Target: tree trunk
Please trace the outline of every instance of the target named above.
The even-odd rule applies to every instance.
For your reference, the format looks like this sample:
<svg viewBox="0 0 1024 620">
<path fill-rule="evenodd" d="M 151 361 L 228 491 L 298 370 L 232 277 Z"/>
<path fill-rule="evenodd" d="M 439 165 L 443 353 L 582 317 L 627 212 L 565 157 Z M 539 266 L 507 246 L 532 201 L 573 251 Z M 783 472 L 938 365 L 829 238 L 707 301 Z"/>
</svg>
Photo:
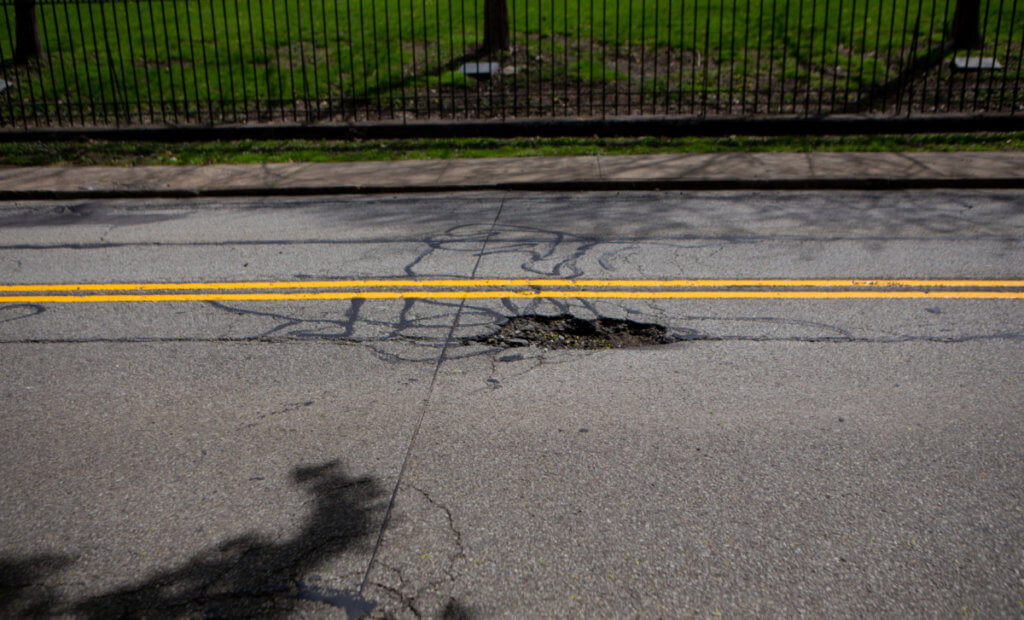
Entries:
<svg viewBox="0 0 1024 620">
<path fill-rule="evenodd" d="M 957 49 L 972 49 L 982 47 L 982 39 L 979 28 L 980 20 L 980 0 L 958 0 L 955 11 L 952 32 L 953 46 Z"/>
<path fill-rule="evenodd" d="M 14 63 L 24 63 L 31 59 L 39 57 L 42 51 L 36 13 L 36 0 L 15 0 L 14 6 L 15 10 L 15 50 L 13 59 Z"/>
<path fill-rule="evenodd" d="M 510 46 L 510 32 L 507 0 L 484 0 L 484 41 L 481 51 L 488 54 L 502 52 L 508 50 Z"/>
</svg>

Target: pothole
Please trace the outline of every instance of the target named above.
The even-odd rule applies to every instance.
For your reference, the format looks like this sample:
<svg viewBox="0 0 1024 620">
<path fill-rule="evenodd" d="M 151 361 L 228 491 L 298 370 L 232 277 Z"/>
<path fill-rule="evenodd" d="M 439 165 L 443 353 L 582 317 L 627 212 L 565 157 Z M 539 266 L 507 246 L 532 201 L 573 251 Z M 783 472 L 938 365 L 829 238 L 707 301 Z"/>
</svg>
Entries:
<svg viewBox="0 0 1024 620">
<path fill-rule="evenodd" d="M 477 343 L 504 348 L 534 346 L 550 349 L 603 349 L 639 347 L 668 344 L 677 341 L 664 326 L 619 319 L 601 318 L 593 320 L 587 320 L 568 315 L 551 316 L 527 315 L 510 318 L 498 331 L 491 335 L 466 339 L 465 343 Z"/>
</svg>

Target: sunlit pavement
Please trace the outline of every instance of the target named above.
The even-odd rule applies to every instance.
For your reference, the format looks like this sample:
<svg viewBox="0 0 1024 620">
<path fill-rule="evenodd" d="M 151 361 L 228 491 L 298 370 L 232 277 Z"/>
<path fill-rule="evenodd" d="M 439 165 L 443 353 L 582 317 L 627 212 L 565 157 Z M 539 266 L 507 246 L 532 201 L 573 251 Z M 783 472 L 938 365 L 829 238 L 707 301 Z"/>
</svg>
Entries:
<svg viewBox="0 0 1024 620">
<path fill-rule="evenodd" d="M 326 615 L 795 615 L 1017 615 L 1024 606 L 1024 384 L 1024 194 L 1019 191 L 474 193 L 365 197 L 17 202 L 0 204 L 0 404 L 0 611 L 6 614 L 154 615 L 250 615 L 271 611 Z M 668 344 L 563 349 L 559 336 L 492 338 L 509 317 L 534 315 L 627 321 L 658 327 Z"/>
</svg>

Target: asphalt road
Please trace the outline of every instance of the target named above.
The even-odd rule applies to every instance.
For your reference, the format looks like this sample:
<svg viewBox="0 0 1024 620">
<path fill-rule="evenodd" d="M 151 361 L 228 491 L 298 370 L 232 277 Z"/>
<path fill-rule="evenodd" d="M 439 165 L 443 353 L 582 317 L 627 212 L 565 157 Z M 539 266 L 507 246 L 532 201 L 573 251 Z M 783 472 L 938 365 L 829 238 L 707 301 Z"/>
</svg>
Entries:
<svg viewBox="0 0 1024 620">
<path fill-rule="evenodd" d="M 0 204 L 0 614 L 140 615 L 369 614 L 395 617 L 925 615 L 1020 616 L 1024 599 L 1024 192 L 891 192 L 482 194 L 225 200 L 29 202 Z M 616 319 L 661 326 L 672 344 L 614 349 L 560 349 L 556 333 L 528 346 L 494 346 L 486 341 L 511 317 L 529 315 Z"/>
</svg>

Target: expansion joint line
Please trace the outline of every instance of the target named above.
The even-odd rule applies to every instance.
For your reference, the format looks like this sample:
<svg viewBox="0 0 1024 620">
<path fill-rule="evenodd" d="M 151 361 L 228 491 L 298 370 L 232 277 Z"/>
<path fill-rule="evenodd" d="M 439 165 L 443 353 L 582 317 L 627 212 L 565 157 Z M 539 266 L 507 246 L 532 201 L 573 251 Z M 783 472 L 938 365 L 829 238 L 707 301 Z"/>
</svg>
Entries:
<svg viewBox="0 0 1024 620">
<path fill-rule="evenodd" d="M 379 530 L 377 538 L 361 584 L 358 593 L 361 598 L 366 588 L 386 531 L 403 477 L 410 461 L 413 449 L 419 433 L 428 411 L 440 369 L 445 360 L 467 300 L 463 298 L 460 302 L 453 320 L 447 334 L 440 353 L 435 363 L 426 396 L 423 399 L 420 413 L 409 442 Z M 505 202 L 505 196 L 503 196 L 489 230 L 483 241 L 471 273 L 471 278 L 475 278 L 489 242 L 495 232 L 497 224 L 501 216 Z"/>
</svg>

